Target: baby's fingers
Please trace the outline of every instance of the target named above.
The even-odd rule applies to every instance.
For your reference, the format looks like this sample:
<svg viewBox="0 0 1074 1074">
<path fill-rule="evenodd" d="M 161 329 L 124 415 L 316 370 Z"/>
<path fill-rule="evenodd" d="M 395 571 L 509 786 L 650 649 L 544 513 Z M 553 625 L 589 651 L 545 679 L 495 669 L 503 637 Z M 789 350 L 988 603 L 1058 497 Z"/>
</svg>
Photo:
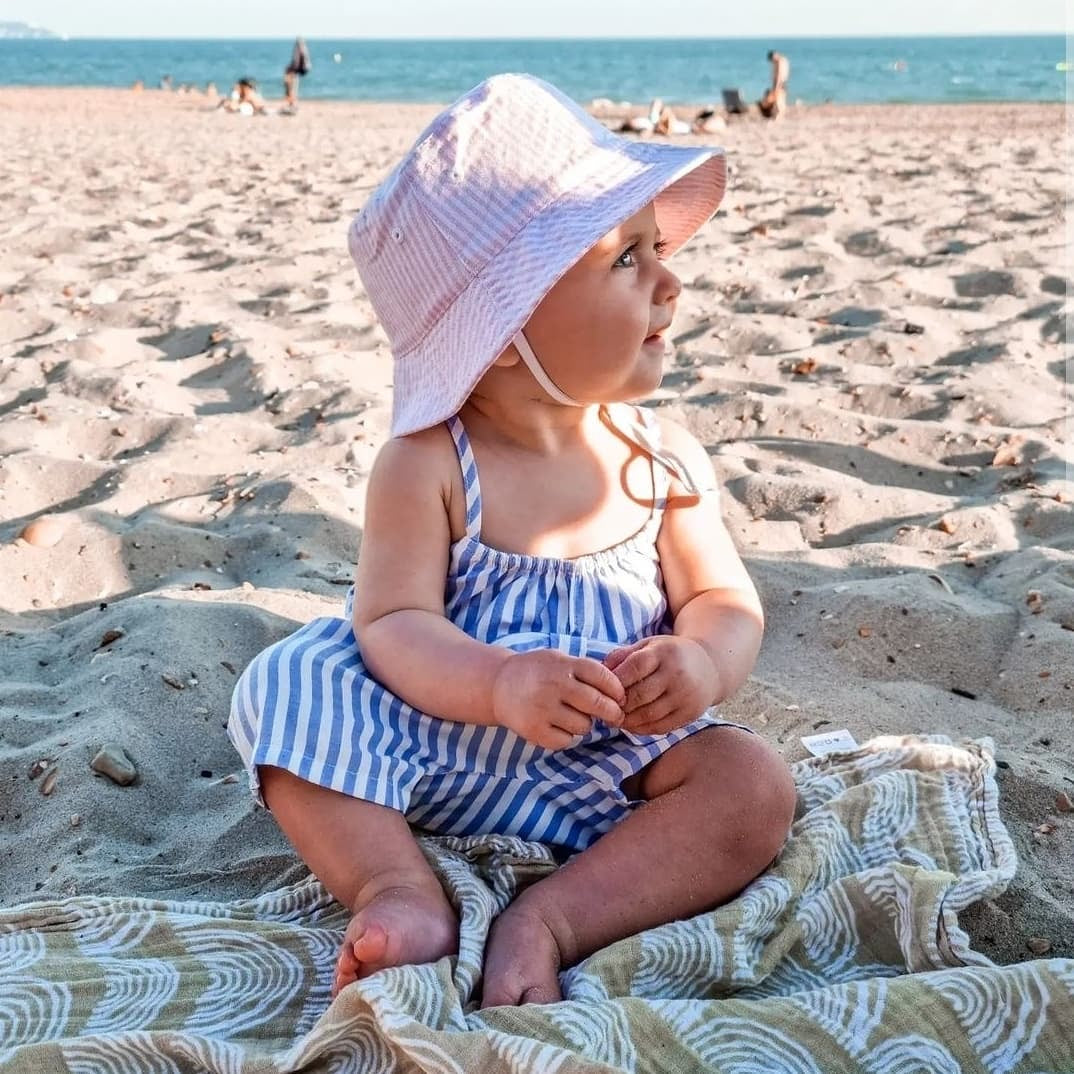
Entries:
<svg viewBox="0 0 1074 1074">
<path fill-rule="evenodd" d="M 557 730 L 561 730 L 574 737 L 583 736 L 591 730 L 593 721 L 591 717 L 568 705 L 562 705 L 559 712 L 552 719 Z"/>
<path fill-rule="evenodd" d="M 655 735 L 681 725 L 681 719 L 677 724 L 672 718 L 678 713 L 678 707 L 673 697 L 667 692 L 637 708 L 628 715 L 626 722 L 627 729 L 636 734 Z"/>
<path fill-rule="evenodd" d="M 558 726 L 549 726 L 542 729 L 537 733 L 527 739 L 532 743 L 546 750 L 558 750 L 565 749 L 574 744 L 578 736 Z M 591 721 L 586 721 L 587 731 Z"/>
<path fill-rule="evenodd" d="M 645 678 L 628 688 L 626 702 L 623 707 L 624 712 L 629 715 L 663 695 L 668 687 L 666 674 L 656 673 Z"/>
<path fill-rule="evenodd" d="M 611 700 L 620 708 L 625 701 L 625 689 L 618 676 L 597 660 L 586 658 L 577 658 L 572 661 L 571 670 L 572 678 L 591 687 Z"/>
<path fill-rule="evenodd" d="M 619 665 L 628 657 L 633 650 L 628 647 L 621 647 L 613 650 L 605 656 L 602 662 L 604 667 L 614 672 Z"/>
<path fill-rule="evenodd" d="M 615 726 L 620 726 L 624 718 L 624 712 L 620 705 L 595 688 L 574 678 L 563 699 L 568 705 L 579 713 Z"/>
<path fill-rule="evenodd" d="M 625 690 L 647 678 L 657 671 L 660 663 L 659 657 L 653 648 L 643 648 L 632 651 L 615 671 L 615 675 Z"/>
</svg>

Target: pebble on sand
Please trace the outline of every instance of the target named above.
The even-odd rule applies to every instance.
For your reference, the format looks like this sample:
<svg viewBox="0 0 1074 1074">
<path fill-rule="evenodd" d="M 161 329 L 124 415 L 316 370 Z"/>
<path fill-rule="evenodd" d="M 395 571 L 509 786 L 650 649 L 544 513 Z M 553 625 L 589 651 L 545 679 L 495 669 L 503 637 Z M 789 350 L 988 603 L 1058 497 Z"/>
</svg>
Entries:
<svg viewBox="0 0 1074 1074">
<path fill-rule="evenodd" d="M 119 785 L 126 786 L 134 782 L 137 777 L 137 770 L 133 763 L 122 748 L 114 744 L 105 743 L 90 763 L 90 767 L 95 771 L 105 775 Z"/>
<path fill-rule="evenodd" d="M 19 534 L 22 539 L 33 546 L 46 548 L 55 546 L 63 537 L 67 529 L 66 523 L 60 517 L 49 515 L 42 515 L 27 524 Z"/>
</svg>

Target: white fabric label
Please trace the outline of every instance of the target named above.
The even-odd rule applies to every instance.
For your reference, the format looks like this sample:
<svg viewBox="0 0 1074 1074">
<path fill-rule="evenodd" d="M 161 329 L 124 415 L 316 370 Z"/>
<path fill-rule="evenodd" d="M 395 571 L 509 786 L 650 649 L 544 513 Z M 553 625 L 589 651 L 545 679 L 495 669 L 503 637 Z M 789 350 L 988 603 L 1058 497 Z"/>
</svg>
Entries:
<svg viewBox="0 0 1074 1074">
<path fill-rule="evenodd" d="M 856 750 L 859 746 L 847 728 L 835 731 L 807 736 L 801 739 L 802 743 L 811 754 L 818 757 L 836 752 Z"/>
</svg>

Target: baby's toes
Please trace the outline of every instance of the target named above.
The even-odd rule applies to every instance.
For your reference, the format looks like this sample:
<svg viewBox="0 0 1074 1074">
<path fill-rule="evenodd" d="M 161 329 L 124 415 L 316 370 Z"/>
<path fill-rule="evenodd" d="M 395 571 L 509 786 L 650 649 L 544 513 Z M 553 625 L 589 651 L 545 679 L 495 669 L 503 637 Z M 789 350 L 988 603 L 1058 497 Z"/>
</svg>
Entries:
<svg viewBox="0 0 1074 1074">
<path fill-rule="evenodd" d="M 348 940 L 344 944 L 337 959 L 333 982 L 332 995 L 333 999 L 341 989 L 357 980 L 360 964 L 355 956 L 352 942 Z"/>
<path fill-rule="evenodd" d="M 393 963 L 390 959 L 389 950 L 389 935 L 381 925 L 370 923 L 354 943 L 354 953 L 361 968 L 360 975 L 367 976 Z"/>
<path fill-rule="evenodd" d="M 357 976 L 353 973 L 343 973 L 337 966 L 330 995 L 333 1000 L 337 997 L 342 990 L 357 981 Z"/>
</svg>

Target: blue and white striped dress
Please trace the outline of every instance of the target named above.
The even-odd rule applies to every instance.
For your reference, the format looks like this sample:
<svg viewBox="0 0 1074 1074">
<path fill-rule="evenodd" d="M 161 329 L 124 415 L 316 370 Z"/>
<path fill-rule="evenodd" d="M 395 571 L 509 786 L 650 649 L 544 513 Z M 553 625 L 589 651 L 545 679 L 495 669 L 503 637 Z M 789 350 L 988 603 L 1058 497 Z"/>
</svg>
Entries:
<svg viewBox="0 0 1074 1074">
<path fill-rule="evenodd" d="M 506 728 L 473 725 L 423 714 L 376 681 L 364 667 L 352 628 L 353 587 L 340 617 L 320 617 L 259 654 L 244 671 L 234 691 L 228 731 L 249 772 L 252 788 L 259 801 L 257 765 L 279 766 L 310 782 L 402 811 L 411 824 L 437 834 L 501 833 L 550 843 L 572 851 L 584 849 L 628 814 L 633 805 L 620 785 L 677 742 L 703 728 L 724 723 L 709 712 L 673 733 L 642 737 L 597 722 L 569 748 L 551 751 L 531 744 Z M 655 506 L 645 526 L 631 538 L 606 550 L 567 560 L 503 552 L 481 542 L 482 501 L 476 465 L 462 421 L 454 417 L 447 422 L 459 455 L 466 496 L 466 533 L 452 545 L 445 594 L 446 617 L 475 639 L 519 651 L 546 648 L 601 659 L 613 649 L 671 629 L 656 546 L 673 462 L 660 454 L 656 422 L 647 410 L 624 408 L 625 425 L 640 424 L 646 446 L 652 449 Z"/>
</svg>

